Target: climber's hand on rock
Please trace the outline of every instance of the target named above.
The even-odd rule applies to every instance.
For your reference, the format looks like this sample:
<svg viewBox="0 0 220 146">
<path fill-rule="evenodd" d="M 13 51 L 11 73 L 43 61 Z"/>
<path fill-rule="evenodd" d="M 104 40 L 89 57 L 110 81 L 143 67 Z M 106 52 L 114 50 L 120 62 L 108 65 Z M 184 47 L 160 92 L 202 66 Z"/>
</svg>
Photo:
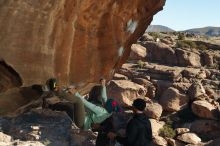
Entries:
<svg viewBox="0 0 220 146">
<path fill-rule="evenodd" d="M 106 81 L 103 77 L 100 81 L 100 82 L 102 86 L 106 86 Z"/>
</svg>

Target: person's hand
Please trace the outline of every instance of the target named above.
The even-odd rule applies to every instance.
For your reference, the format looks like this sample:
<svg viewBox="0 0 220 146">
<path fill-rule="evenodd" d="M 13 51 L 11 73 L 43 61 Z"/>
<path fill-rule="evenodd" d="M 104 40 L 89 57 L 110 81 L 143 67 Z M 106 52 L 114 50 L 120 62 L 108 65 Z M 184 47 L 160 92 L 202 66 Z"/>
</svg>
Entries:
<svg viewBox="0 0 220 146">
<path fill-rule="evenodd" d="M 77 90 L 74 94 L 74 95 L 78 97 L 82 97 L 83 98 Z"/>
<path fill-rule="evenodd" d="M 101 85 L 104 86 L 106 85 L 106 80 L 104 78 L 100 80 Z"/>
<path fill-rule="evenodd" d="M 114 140 L 117 135 L 114 133 L 113 132 L 109 132 L 107 135 L 107 136 L 110 140 Z"/>
</svg>

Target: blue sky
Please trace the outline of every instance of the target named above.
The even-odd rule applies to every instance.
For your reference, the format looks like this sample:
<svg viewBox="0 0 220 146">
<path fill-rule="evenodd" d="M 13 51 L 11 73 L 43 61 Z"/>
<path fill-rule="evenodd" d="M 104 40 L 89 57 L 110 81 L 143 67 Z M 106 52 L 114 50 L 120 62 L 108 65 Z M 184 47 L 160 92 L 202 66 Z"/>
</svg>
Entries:
<svg viewBox="0 0 220 146">
<path fill-rule="evenodd" d="M 192 28 L 196 28 L 208 26 L 213 26 L 220 27 L 220 0 L 166 0 L 166 3 L 164 9 L 155 15 L 154 18 L 153 22 L 150 24 L 157 25 L 162 25 L 167 26 L 175 30 L 184 30 Z"/>
</svg>

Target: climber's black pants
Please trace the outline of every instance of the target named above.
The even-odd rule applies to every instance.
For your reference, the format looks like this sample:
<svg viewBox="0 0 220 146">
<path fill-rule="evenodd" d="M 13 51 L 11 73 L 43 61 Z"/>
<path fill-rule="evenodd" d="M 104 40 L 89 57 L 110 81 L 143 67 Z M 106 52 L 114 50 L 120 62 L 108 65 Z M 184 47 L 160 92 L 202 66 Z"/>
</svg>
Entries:
<svg viewBox="0 0 220 146">
<path fill-rule="evenodd" d="M 49 108 L 53 110 L 64 111 L 68 114 L 68 115 L 75 123 L 79 128 L 82 128 L 84 123 L 85 117 L 85 110 L 84 105 L 81 99 L 80 98 L 75 96 L 71 94 L 65 93 L 67 94 L 62 94 L 62 96 L 61 98 L 67 99 L 66 100 L 70 102 L 62 102 L 51 105 L 49 105 Z"/>
</svg>

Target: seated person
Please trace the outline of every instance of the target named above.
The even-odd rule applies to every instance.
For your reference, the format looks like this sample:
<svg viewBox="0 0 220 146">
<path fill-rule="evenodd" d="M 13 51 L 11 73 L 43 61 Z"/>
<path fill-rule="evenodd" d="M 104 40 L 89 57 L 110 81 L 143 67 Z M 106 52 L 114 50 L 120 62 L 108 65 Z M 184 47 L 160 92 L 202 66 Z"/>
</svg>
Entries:
<svg viewBox="0 0 220 146">
<path fill-rule="evenodd" d="M 148 146 L 152 145 L 152 130 L 150 121 L 146 116 L 144 113 L 144 110 L 146 106 L 146 102 L 142 99 L 135 99 L 137 100 L 134 100 L 132 107 L 133 106 L 134 117 L 128 122 L 126 129 L 126 135 L 127 136 L 123 137 L 112 132 L 110 132 L 109 131 L 108 136 L 111 140 L 115 140 L 121 144 L 127 146 Z"/>
</svg>

